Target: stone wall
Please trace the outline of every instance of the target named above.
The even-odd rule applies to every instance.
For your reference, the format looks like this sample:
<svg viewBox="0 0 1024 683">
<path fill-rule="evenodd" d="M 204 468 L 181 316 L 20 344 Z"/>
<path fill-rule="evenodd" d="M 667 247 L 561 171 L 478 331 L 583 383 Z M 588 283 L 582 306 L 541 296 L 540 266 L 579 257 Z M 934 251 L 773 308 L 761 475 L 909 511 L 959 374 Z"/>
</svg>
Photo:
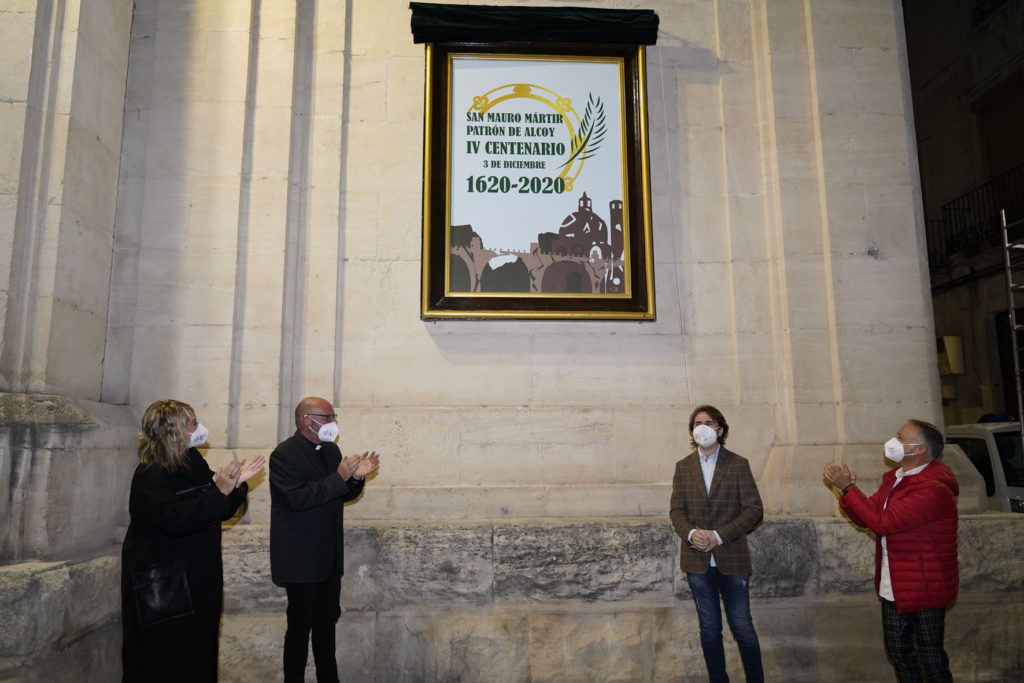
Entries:
<svg viewBox="0 0 1024 683">
<path fill-rule="evenodd" d="M 637 518 L 613 520 L 541 520 L 435 524 L 375 523 L 348 526 L 338 654 L 347 681 L 388 683 L 435 680 L 496 681 L 705 681 L 696 620 L 685 578 L 677 569 L 678 542 L 666 519 Z M 762 644 L 767 680 L 816 682 L 889 681 L 894 678 L 882 647 L 879 605 L 873 593 L 873 540 L 841 518 L 767 519 L 750 537 L 756 571 L 751 582 L 752 610 Z M 110 681 L 119 675 L 117 618 L 117 556 L 110 555 L 83 563 L 15 565 L 0 569 L 0 604 L 8 617 L 0 628 L 0 681 Z M 1018 625 L 1024 616 L 1024 568 L 1016 556 L 1022 521 L 1017 515 L 991 513 L 963 517 L 960 530 L 961 595 L 948 614 L 946 641 L 957 680 L 1006 681 L 1024 677 L 1024 659 L 1016 646 Z M 286 597 L 269 579 L 268 527 L 242 523 L 224 531 L 225 611 L 221 640 L 221 681 L 234 682 L 278 679 Z M 731 637 L 727 636 L 728 667 L 738 676 L 741 669 Z"/>
<path fill-rule="evenodd" d="M 120 548 L 108 545 L 104 554 L 92 559 L 74 562 L 29 562 L 0 566 L 0 611 L 4 616 L 0 623 L 0 681 L 66 682 L 77 681 L 111 681 L 120 679 Z"/>
<path fill-rule="evenodd" d="M 111 288 L 111 264 L 132 11 L 132 4 L 118 0 L 70 0 L 66 2 L 9 1 L 0 6 L 0 42 L 3 46 L 4 64 L 0 76 L 0 340 L 0 391 L 55 393 L 94 401 L 99 399 L 102 374 L 109 357 L 105 357 L 107 320 Z"/>
<path fill-rule="evenodd" d="M 4 5 L 4 30 L 19 57 L 0 82 L 2 123 L 13 143 L 0 161 L 2 204 L 0 255 L 0 303 L 4 308 L 0 390 L 47 391 L 128 406 L 137 415 L 155 398 L 173 396 L 195 404 L 218 449 L 266 449 L 292 430 L 291 408 L 303 394 L 325 395 L 343 412 L 343 449 L 378 448 L 385 456 L 379 484 L 389 490 L 385 519 L 432 519 L 432 488 L 456 487 L 459 509 L 517 517 L 655 514 L 674 460 L 689 447 L 682 421 L 695 404 L 719 404 L 734 425 L 729 445 L 788 486 L 766 492 L 788 514 L 817 514 L 823 502 L 798 495 L 816 484 L 819 461 L 850 456 L 884 441 L 905 416 L 941 421 L 909 102 L 901 17 L 892 1 L 837 2 L 653 1 L 662 29 L 646 56 L 658 321 L 648 324 L 536 321 L 425 322 L 419 319 L 423 47 L 412 43 L 407 2 L 142 0 L 133 4 L 91 0 L 81 3 Z M 111 130 L 121 132 L 120 163 L 111 164 Z"/>
<path fill-rule="evenodd" d="M 129 483 L 137 461 L 136 446 L 137 423 L 127 408 L 49 395 L 0 393 L 0 519 L 4 520 L 0 534 L 0 565 L 30 560 L 68 560 L 103 552 L 118 536 L 117 529 L 126 522 Z"/>
<path fill-rule="evenodd" d="M 421 321 L 420 309 L 424 47 L 412 43 L 408 3 L 397 1 L 225 3 L 208 0 L 141 0 L 135 3 L 111 278 L 112 282 L 102 399 L 144 409 L 152 399 L 174 395 L 195 405 L 217 449 L 265 449 L 293 430 L 291 410 L 301 395 L 322 394 L 340 408 L 343 450 L 375 448 L 385 454 L 379 484 L 388 490 L 389 507 L 379 517 L 418 520 L 470 509 L 478 516 L 656 515 L 673 462 L 690 442 L 680 423 L 699 402 L 718 404 L 734 427 L 729 444 L 750 459 L 756 474 L 786 470 L 794 486 L 773 492 L 781 509 L 795 515 L 819 515 L 818 502 L 788 495 L 817 485 L 818 463 L 882 443 L 907 416 L 941 422 L 932 325 L 900 11 L 891 0 L 786 2 L 656 0 L 646 5 L 660 16 L 659 42 L 646 51 L 657 321 L 649 324 L 577 321 Z M 811 457 L 815 467 L 790 466 L 790 453 Z M 456 495 L 438 504 L 432 490 L 447 485 Z M 619 9 L 634 3 L 606 0 L 593 5 Z"/>
</svg>

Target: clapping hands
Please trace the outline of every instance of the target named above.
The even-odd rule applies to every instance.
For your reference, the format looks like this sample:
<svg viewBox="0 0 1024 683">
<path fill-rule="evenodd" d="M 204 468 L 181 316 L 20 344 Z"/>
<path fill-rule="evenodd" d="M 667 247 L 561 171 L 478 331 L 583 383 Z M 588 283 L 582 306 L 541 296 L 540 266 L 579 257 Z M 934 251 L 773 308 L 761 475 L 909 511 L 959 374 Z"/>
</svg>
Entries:
<svg viewBox="0 0 1024 683">
<path fill-rule="evenodd" d="M 241 466 L 238 480 L 238 484 L 249 480 L 264 468 L 267 459 L 262 455 L 258 455 L 249 461 L 241 460 Z"/>
<path fill-rule="evenodd" d="M 829 483 L 837 489 L 842 490 L 856 483 L 856 472 L 851 470 L 848 465 L 839 465 L 833 462 L 827 462 L 824 467 L 823 476 Z"/>
<path fill-rule="evenodd" d="M 232 490 L 250 479 L 263 469 L 266 461 L 264 455 L 258 455 L 250 460 L 233 460 L 223 467 L 217 470 L 214 476 L 214 484 L 224 495 L 228 495 Z"/>
<path fill-rule="evenodd" d="M 348 456 L 343 457 L 337 471 L 342 477 L 346 481 L 353 477 L 357 479 L 363 479 L 377 471 L 379 464 L 380 456 L 374 451 L 365 451 L 361 454 Z"/>
</svg>

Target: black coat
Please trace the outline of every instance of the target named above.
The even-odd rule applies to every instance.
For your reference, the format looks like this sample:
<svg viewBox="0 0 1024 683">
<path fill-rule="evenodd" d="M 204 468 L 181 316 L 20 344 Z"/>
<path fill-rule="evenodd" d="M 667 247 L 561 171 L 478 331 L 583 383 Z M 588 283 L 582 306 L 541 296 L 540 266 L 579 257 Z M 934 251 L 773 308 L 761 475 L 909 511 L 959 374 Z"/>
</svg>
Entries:
<svg viewBox="0 0 1024 683">
<path fill-rule="evenodd" d="M 130 521 L 122 550 L 123 681 L 216 681 L 223 580 L 221 550 L 221 521 L 230 518 L 245 499 L 248 487 L 244 483 L 226 497 L 212 483 L 213 473 L 200 453 L 194 448 L 187 451 L 189 469 L 172 472 L 150 465 L 138 465 L 132 481 L 129 505 Z M 167 564 L 175 560 L 183 560 L 186 566 L 194 613 L 143 628 L 139 624 L 132 585 L 132 572 L 156 564 Z"/>
<path fill-rule="evenodd" d="M 297 432 L 279 445 L 270 456 L 271 529 L 270 544 L 272 579 L 277 584 L 302 583 L 322 583 L 336 572 L 339 576 L 343 571 L 343 503 L 359 496 L 365 482 L 355 479 L 343 480 L 337 472 L 342 456 L 335 443 L 314 444 Z"/>
</svg>

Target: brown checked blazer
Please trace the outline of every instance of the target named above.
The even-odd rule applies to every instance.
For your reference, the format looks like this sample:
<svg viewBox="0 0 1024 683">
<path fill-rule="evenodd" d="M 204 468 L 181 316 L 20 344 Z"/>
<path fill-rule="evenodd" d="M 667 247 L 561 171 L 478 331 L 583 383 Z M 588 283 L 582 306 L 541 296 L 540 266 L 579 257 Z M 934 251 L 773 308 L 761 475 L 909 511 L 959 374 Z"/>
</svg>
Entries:
<svg viewBox="0 0 1024 683">
<path fill-rule="evenodd" d="M 691 529 L 698 528 L 717 531 L 723 543 L 712 550 L 718 570 L 725 575 L 752 574 L 752 568 L 746 536 L 759 524 L 763 516 L 762 502 L 748 462 L 745 458 L 721 447 L 712 479 L 710 494 L 706 490 L 698 452 L 694 452 L 676 463 L 670 509 L 670 517 L 675 530 L 681 539 L 681 569 L 686 572 L 705 573 L 710 565 L 710 554 L 694 549 L 685 541 Z"/>
</svg>

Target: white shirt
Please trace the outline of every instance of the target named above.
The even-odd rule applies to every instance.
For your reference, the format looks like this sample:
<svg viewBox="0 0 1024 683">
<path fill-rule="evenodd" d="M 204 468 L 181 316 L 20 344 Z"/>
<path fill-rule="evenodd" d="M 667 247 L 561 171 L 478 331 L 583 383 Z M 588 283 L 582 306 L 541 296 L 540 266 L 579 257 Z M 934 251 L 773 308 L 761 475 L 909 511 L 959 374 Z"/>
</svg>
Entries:
<svg viewBox="0 0 1024 683">
<path fill-rule="evenodd" d="M 720 443 L 712 455 L 706 456 L 698 451 L 700 461 L 707 494 L 710 494 L 710 490 L 714 472 L 717 463 L 718 455 L 720 451 Z"/>
<path fill-rule="evenodd" d="M 891 602 L 895 601 L 893 594 L 887 554 L 887 540 L 885 536 L 881 536 L 882 559 L 880 572 L 879 589 L 879 596 Z M 900 469 L 896 472 L 896 481 L 889 493 L 890 497 L 892 492 L 901 481 L 905 477 L 917 474 L 927 467 L 931 463 L 929 462 L 908 471 Z M 886 509 L 889 497 L 888 495 L 883 505 L 883 509 Z"/>
<path fill-rule="evenodd" d="M 715 451 L 710 455 L 706 456 L 698 450 L 698 454 L 700 462 L 706 490 L 709 495 L 711 486 L 721 444 L 717 444 Z M 718 545 L 722 545 L 723 541 L 717 531 L 712 531 L 715 535 Z M 710 559 L 710 566 L 717 566 L 713 553 L 712 551 Z M 687 537 L 688 542 L 697 529 L 691 529 Z"/>
</svg>

